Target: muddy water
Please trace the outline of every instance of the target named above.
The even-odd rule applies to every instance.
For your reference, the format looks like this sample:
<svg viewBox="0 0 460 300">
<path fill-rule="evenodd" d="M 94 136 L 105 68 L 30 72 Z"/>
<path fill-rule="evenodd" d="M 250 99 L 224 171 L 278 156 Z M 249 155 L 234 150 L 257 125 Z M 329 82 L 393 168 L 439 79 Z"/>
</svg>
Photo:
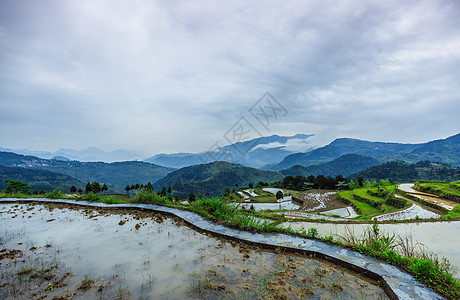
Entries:
<svg viewBox="0 0 460 300">
<path fill-rule="evenodd" d="M 0 262 L 1 283 L 0 288 L 0 298 L 23 299 L 39 298 L 46 295 L 50 299 L 60 296 L 76 299 L 101 298 L 157 299 L 211 298 L 267 299 L 279 297 L 296 298 L 310 297 L 314 299 L 386 299 L 385 295 L 378 286 L 334 265 L 305 257 L 271 252 L 207 236 L 184 226 L 180 222 L 157 214 L 124 212 L 117 214 L 107 210 L 75 209 L 61 205 L 1 204 L 0 209 L 0 249 L 16 249 L 22 251 L 16 258 L 2 258 Z M 84 282 L 89 282 L 88 289 L 82 288 Z M 33 271 L 25 272 L 26 267 L 33 267 Z"/>
<path fill-rule="evenodd" d="M 411 236 L 413 240 L 418 242 L 426 246 L 430 252 L 436 253 L 442 257 L 446 257 L 455 266 L 460 269 L 460 239 L 456 238 L 460 230 L 460 221 L 453 221 L 451 222 L 438 222 L 416 223 L 382 224 L 378 227 L 383 231 L 390 233 L 395 233 L 402 236 Z M 336 234 L 345 236 L 347 228 L 351 229 L 355 234 L 360 235 L 372 225 L 364 224 L 339 224 L 325 223 L 303 222 L 287 222 L 279 225 L 282 227 L 290 227 L 295 230 L 303 231 L 313 227 L 317 228 L 320 236 L 327 236 Z"/>
</svg>

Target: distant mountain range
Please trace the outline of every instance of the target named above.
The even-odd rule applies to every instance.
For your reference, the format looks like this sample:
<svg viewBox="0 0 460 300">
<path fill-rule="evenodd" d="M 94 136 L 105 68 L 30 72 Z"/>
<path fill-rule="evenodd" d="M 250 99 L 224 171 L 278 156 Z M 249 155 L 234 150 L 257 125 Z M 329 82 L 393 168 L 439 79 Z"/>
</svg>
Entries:
<svg viewBox="0 0 460 300">
<path fill-rule="evenodd" d="M 314 145 L 311 140 L 313 135 L 298 134 L 293 136 L 282 136 L 274 135 L 237 143 L 221 147 L 220 149 L 214 149 L 210 152 L 193 153 L 159 154 L 145 160 L 144 161 L 167 167 L 180 168 L 189 166 L 217 161 L 225 161 L 250 167 L 259 168 L 269 165 L 273 165 L 278 163 L 288 155 L 301 151 L 307 151 L 313 149 Z"/>
<path fill-rule="evenodd" d="M 256 184 L 260 181 L 268 182 L 282 180 L 284 177 L 280 172 L 266 171 L 226 162 L 219 161 L 206 164 L 196 165 L 182 168 L 171 173 L 162 179 L 153 184 L 154 189 L 158 190 L 164 187 L 169 187 L 180 196 L 185 198 L 191 190 L 197 195 L 202 194 L 202 195 L 219 196 L 223 193 L 225 188 L 230 188 L 238 186 L 247 186 L 251 183 Z"/>
<path fill-rule="evenodd" d="M 10 152 L 0 152 L 0 164 L 9 168 L 0 168 L 0 178 L 23 180 L 38 188 L 55 186 L 59 188 L 72 185 L 82 188 L 83 183 L 97 181 L 109 185 L 109 192 L 122 193 L 126 185 L 151 182 L 156 189 L 170 186 L 184 198 L 191 190 L 198 194 L 220 195 L 226 187 L 240 186 L 258 182 L 280 180 L 289 175 L 320 175 L 331 176 L 342 175 L 349 178 L 362 177 L 369 180 L 386 179 L 394 180 L 430 179 L 449 180 L 458 178 L 460 162 L 460 134 L 448 138 L 419 144 L 409 144 L 374 142 L 345 138 L 336 139 L 326 146 L 300 153 L 292 153 L 300 149 L 313 147 L 312 135 L 298 135 L 287 137 L 275 135 L 222 147 L 220 152 L 194 154 L 190 153 L 157 155 L 148 159 L 149 163 L 140 161 L 129 161 L 108 163 L 102 162 L 85 162 L 70 160 L 68 156 L 52 153 L 52 160 L 29 155 L 23 155 Z M 271 166 L 271 170 L 261 170 L 249 166 L 264 168 Z M 86 154 L 99 152 L 90 148 Z M 231 158 L 228 162 L 212 160 Z M 34 172 L 39 170 L 50 172 L 45 174 Z M 175 170 L 173 166 L 179 167 L 184 165 L 188 166 Z"/>
<path fill-rule="evenodd" d="M 456 166 L 460 165 L 460 133 L 449 138 L 418 144 L 407 144 L 393 143 L 373 142 L 348 138 L 344 138 L 336 139 L 328 145 L 303 153 L 292 154 L 286 157 L 278 164 L 269 169 L 276 170 L 288 169 L 296 165 L 307 167 L 321 164 L 329 162 L 346 154 L 357 154 L 370 157 L 380 162 L 399 160 L 410 162 L 416 162 L 425 160 L 429 160 L 433 162 L 448 163 Z"/>
<path fill-rule="evenodd" d="M 41 158 L 45 159 L 68 160 L 75 160 L 83 162 L 109 162 L 124 161 L 143 160 L 145 157 L 145 155 L 134 151 L 120 149 L 108 152 L 94 147 L 90 147 L 86 149 L 81 150 L 65 149 L 60 149 L 54 152 L 40 151 L 35 151 L 27 149 L 13 149 L 0 147 L 0 151 L 9 152 L 13 152 L 19 154 L 35 156 Z"/>
<path fill-rule="evenodd" d="M 20 167 L 25 169 L 44 170 L 56 173 L 67 175 L 86 183 L 87 182 L 97 181 L 103 183 L 109 184 L 110 192 L 122 193 L 125 186 L 138 183 L 145 184 L 150 181 L 152 183 L 162 178 L 175 169 L 162 167 L 149 163 L 134 161 L 107 163 L 101 162 L 90 162 L 68 161 L 44 159 L 33 156 L 22 155 L 9 152 L 0 152 L 0 165 L 12 167 Z M 77 186 L 77 188 L 84 188 L 84 186 Z"/>
</svg>

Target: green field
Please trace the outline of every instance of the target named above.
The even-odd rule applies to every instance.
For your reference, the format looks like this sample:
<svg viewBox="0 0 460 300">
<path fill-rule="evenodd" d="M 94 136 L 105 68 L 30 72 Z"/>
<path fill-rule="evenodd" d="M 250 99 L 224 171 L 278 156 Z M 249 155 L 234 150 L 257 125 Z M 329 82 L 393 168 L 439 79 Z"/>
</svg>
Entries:
<svg viewBox="0 0 460 300">
<path fill-rule="evenodd" d="M 342 191 L 338 192 L 339 196 L 352 202 L 361 210 L 362 214 L 356 219 L 368 220 L 377 215 L 385 213 L 389 213 L 397 211 L 403 209 L 392 206 L 385 202 L 385 198 L 372 195 L 368 192 L 368 190 L 372 193 L 378 193 L 378 187 L 372 187 L 370 188 L 360 188 L 347 191 Z M 387 191 L 393 191 L 396 185 L 389 185 L 382 188 Z M 406 203 L 405 207 L 409 207 L 410 203 Z"/>
<path fill-rule="evenodd" d="M 353 196 L 354 194 L 352 190 L 346 190 L 348 191 L 342 191 L 338 192 L 339 196 L 352 202 L 362 211 L 362 215 L 361 215 L 355 219 L 357 219 L 368 220 L 373 216 L 380 214 L 380 211 L 376 208 L 367 203 L 356 200 Z"/>
<path fill-rule="evenodd" d="M 367 188 L 362 188 L 360 189 L 354 189 L 353 192 L 356 196 L 378 202 L 379 203 L 383 203 L 384 199 L 371 195 L 367 193 Z"/>
<path fill-rule="evenodd" d="M 419 190 L 432 193 L 444 198 L 455 200 L 457 197 L 460 198 L 460 181 L 453 182 L 416 182 L 414 188 Z"/>
<path fill-rule="evenodd" d="M 274 194 L 264 191 L 260 188 L 261 189 L 255 189 L 254 192 L 260 196 L 255 197 L 251 196 L 250 197 L 253 201 L 263 203 L 276 203 L 276 197 Z"/>
</svg>

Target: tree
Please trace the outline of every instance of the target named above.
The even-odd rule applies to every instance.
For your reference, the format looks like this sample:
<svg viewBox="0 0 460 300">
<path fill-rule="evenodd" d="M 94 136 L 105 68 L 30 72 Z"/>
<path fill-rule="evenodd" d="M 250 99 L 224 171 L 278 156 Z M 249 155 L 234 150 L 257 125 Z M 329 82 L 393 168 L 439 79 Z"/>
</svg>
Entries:
<svg viewBox="0 0 460 300">
<path fill-rule="evenodd" d="M 92 191 L 92 187 L 91 183 L 88 182 L 85 188 L 85 194 L 87 194 Z"/>
<path fill-rule="evenodd" d="M 278 190 L 276 194 L 276 199 L 279 200 L 277 199 L 282 199 L 284 196 L 283 192 L 280 190 Z"/>
<path fill-rule="evenodd" d="M 101 189 L 101 191 L 105 193 L 107 190 L 108 192 L 108 188 L 106 184 L 104 183 Z"/>
<path fill-rule="evenodd" d="M 69 190 L 70 193 L 73 193 L 77 192 L 77 188 L 73 185 L 72 185 Z"/>
<path fill-rule="evenodd" d="M 163 187 L 160 193 L 160 196 L 166 196 L 166 189 L 163 185 Z"/>
<path fill-rule="evenodd" d="M 128 184 L 125 188 L 125 189 L 127 193 L 128 194 L 130 193 L 128 192 L 132 189 L 131 188 Z"/>
<path fill-rule="evenodd" d="M 170 194 L 172 193 L 171 186 L 168 186 L 167 193 Z"/>
<path fill-rule="evenodd" d="M 80 187 L 77 191 L 77 193 L 82 194 L 83 192 L 81 188 Z"/>
<path fill-rule="evenodd" d="M 195 201 L 196 200 L 196 196 L 194 195 L 193 191 L 190 191 L 188 198 L 188 200 L 190 203 Z"/>
<path fill-rule="evenodd" d="M 358 177 L 357 182 L 359 187 L 363 187 L 364 181 L 365 180 L 361 177 Z"/>
<path fill-rule="evenodd" d="M 30 187 L 25 183 L 19 181 L 13 180 L 7 180 L 4 182 L 9 184 L 5 190 L 7 193 L 18 192 L 28 194 L 29 192 Z"/>
<path fill-rule="evenodd" d="M 136 189 L 140 189 L 140 186 L 138 182 L 135 186 Z"/>
<path fill-rule="evenodd" d="M 91 183 L 91 191 L 96 194 L 100 193 L 102 189 L 102 188 L 99 182 L 95 182 Z"/>
<path fill-rule="evenodd" d="M 145 189 L 150 192 L 153 192 L 153 187 L 150 181 L 149 181 L 146 186 Z"/>
<path fill-rule="evenodd" d="M 337 188 L 341 191 L 346 187 L 348 186 L 346 182 L 347 181 L 339 181 L 336 185 Z"/>
<path fill-rule="evenodd" d="M 249 183 L 248 187 L 251 189 L 253 188 L 253 183 Z"/>
</svg>

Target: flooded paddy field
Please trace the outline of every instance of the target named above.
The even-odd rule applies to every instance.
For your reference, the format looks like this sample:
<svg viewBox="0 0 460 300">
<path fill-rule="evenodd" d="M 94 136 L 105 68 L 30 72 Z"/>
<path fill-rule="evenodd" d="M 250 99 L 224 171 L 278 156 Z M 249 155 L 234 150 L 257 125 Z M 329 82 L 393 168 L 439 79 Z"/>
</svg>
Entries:
<svg viewBox="0 0 460 300">
<path fill-rule="evenodd" d="M 460 230 L 460 221 L 449 221 L 447 222 L 430 222 L 412 223 L 378 224 L 381 231 L 388 233 L 392 233 L 409 239 L 415 243 L 419 243 L 419 247 L 426 247 L 429 251 L 439 255 L 441 257 L 446 257 L 456 268 L 460 269 L 460 254 L 458 249 L 460 249 L 460 239 L 455 238 Z M 286 228 L 290 227 L 295 230 L 300 231 L 308 231 L 309 228 L 317 228 L 319 234 L 325 237 L 331 235 L 336 236 L 345 236 L 349 230 L 356 235 L 361 235 L 371 226 L 368 224 L 340 224 L 328 223 L 306 222 L 286 222 L 279 225 L 281 227 Z M 456 276 L 460 275 L 458 271 Z"/>
<path fill-rule="evenodd" d="M 335 265 L 309 257 L 265 250 L 232 241 L 220 239 L 195 231 L 184 225 L 182 221 L 151 212 L 130 210 L 83 208 L 60 204 L 5 204 L 0 204 L 0 299 L 11 299 L 185 299 L 219 298 L 250 299 L 293 299 L 300 298 L 323 299 L 387 299 L 386 295 L 376 283 Z"/>
</svg>

